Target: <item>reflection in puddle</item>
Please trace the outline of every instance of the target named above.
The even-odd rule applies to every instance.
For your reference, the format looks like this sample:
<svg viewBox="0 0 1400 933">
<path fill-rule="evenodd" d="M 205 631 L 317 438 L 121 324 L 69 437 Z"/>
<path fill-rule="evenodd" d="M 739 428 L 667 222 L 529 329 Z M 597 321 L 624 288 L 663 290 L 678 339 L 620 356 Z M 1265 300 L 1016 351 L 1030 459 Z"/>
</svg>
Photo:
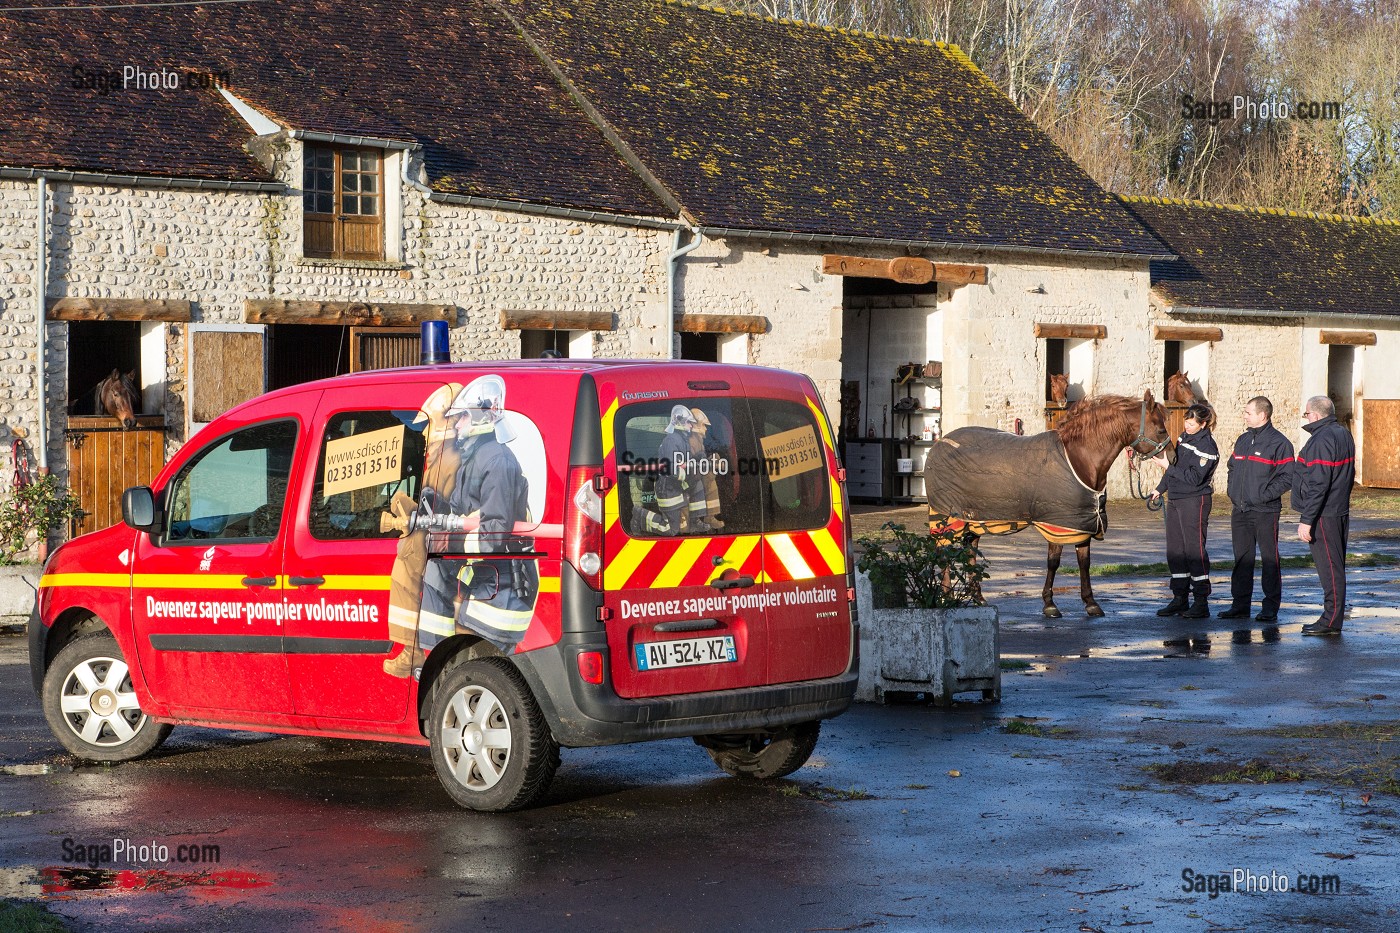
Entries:
<svg viewBox="0 0 1400 933">
<path fill-rule="evenodd" d="M 11 765 L 0 765 L 0 774 L 19 776 L 37 776 L 60 772 L 70 772 L 74 769 L 69 766 L 59 766 L 48 764 L 13 764 Z"/>
<path fill-rule="evenodd" d="M 245 889 L 268 886 L 272 882 L 258 874 L 233 870 L 179 873 L 157 869 L 121 870 L 79 867 L 51 867 L 41 870 L 42 889 L 45 894 L 60 894 L 93 891 L 143 892 L 151 891 L 164 892 L 191 886 Z"/>
</svg>

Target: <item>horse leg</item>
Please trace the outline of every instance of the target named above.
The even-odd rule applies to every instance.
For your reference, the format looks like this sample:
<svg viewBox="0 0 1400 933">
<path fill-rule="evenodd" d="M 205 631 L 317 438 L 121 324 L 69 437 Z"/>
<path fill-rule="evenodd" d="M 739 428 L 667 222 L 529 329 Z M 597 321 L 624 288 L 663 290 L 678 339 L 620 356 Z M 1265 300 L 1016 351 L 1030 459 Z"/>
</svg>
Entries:
<svg viewBox="0 0 1400 933">
<path fill-rule="evenodd" d="M 1104 617 L 1104 612 L 1093 596 L 1090 579 L 1090 542 L 1086 541 L 1076 546 L 1076 553 L 1080 573 L 1081 595 L 1086 608 L 1086 614 L 1091 617 Z"/>
<path fill-rule="evenodd" d="M 1055 604 L 1053 597 L 1053 586 L 1055 577 L 1061 562 L 1063 546 L 1055 543 L 1048 543 L 1047 574 L 1042 594 L 1043 602 L 1043 615 L 1048 618 L 1061 618 L 1062 614 Z"/>
</svg>

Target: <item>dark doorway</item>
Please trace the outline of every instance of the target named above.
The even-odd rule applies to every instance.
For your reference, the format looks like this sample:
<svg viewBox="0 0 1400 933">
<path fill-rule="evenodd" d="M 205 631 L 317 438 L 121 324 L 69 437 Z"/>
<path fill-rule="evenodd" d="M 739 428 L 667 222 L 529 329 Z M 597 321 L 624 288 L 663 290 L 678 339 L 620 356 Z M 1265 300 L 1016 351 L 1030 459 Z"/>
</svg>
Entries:
<svg viewBox="0 0 1400 933">
<path fill-rule="evenodd" d="M 268 386 L 269 391 L 350 372 L 350 328 L 346 326 L 319 325 L 277 324 L 268 326 Z"/>
<path fill-rule="evenodd" d="M 569 358 L 570 331 L 550 329 L 546 330 L 521 330 L 521 359 L 538 359 L 546 350 L 556 351 L 562 358 Z"/>
<path fill-rule="evenodd" d="M 1066 350 L 1066 340 L 1061 338 L 1046 338 L 1045 343 L 1046 364 L 1045 375 L 1045 397 L 1048 401 L 1052 398 L 1051 383 L 1051 376 L 1057 374 L 1068 374 L 1068 364 Z"/>
<path fill-rule="evenodd" d="M 71 415 L 101 415 L 94 407 L 96 386 L 116 369 L 123 373 L 135 371 L 138 391 L 141 383 L 140 362 L 140 323 L 119 321 L 83 321 L 70 323 L 68 327 L 68 387 Z"/>
<path fill-rule="evenodd" d="M 719 362 L 719 345 L 718 334 L 710 333 L 693 333 L 681 332 L 680 337 L 680 358 L 694 361 Z"/>
</svg>

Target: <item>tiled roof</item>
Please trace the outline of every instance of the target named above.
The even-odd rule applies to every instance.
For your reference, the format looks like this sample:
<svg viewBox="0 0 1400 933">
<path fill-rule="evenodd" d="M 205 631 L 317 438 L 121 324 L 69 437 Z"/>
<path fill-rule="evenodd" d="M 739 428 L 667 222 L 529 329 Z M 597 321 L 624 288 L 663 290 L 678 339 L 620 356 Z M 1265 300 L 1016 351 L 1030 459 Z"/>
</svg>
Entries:
<svg viewBox="0 0 1400 933">
<path fill-rule="evenodd" d="M 1124 205 L 1180 257 L 1179 261 L 1151 263 L 1152 288 L 1165 300 L 1177 306 L 1272 311 L 1301 314 L 1319 313 L 1400 315 L 1400 222 L 1179 200 L 1123 198 Z"/>
<path fill-rule="evenodd" d="M 120 72 L 123 65 L 228 73 L 231 91 L 289 128 L 418 142 L 424 146 L 431 185 L 441 191 L 548 205 L 657 216 L 668 212 L 570 99 L 505 18 L 486 0 L 460 0 L 447 6 L 422 0 L 373 0 L 351 5 L 318 0 L 281 0 L 274 2 L 191 7 L 0 13 L 0 165 L 234 180 L 268 180 L 265 170 L 242 149 L 251 132 L 216 91 L 120 91 L 106 95 L 73 86 L 73 68 Z"/>
<path fill-rule="evenodd" d="M 664 0 L 508 0 L 522 22 L 625 142 L 705 226 L 930 242 L 1161 255 L 1167 252 L 954 47 L 778 21 Z"/>
</svg>

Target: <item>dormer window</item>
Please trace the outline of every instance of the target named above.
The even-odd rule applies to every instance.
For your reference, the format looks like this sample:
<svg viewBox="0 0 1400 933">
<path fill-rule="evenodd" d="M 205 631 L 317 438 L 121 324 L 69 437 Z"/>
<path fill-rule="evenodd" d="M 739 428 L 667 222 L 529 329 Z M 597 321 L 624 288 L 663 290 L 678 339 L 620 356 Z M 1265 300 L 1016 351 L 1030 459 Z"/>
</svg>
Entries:
<svg viewBox="0 0 1400 933">
<path fill-rule="evenodd" d="M 384 260 L 383 153 L 376 150 L 307 145 L 304 154 L 304 252 L 305 257 L 353 260 Z"/>
</svg>

